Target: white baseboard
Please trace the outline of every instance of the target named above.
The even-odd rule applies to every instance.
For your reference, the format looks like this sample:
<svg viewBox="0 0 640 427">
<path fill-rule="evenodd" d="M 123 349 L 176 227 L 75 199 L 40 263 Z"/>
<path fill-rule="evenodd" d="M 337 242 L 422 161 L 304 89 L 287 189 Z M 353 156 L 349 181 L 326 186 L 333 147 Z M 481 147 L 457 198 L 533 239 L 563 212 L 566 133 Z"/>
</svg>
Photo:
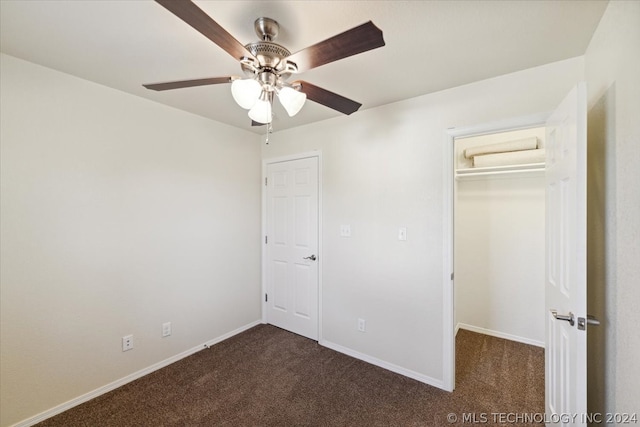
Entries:
<svg viewBox="0 0 640 427">
<path fill-rule="evenodd" d="M 416 380 L 429 385 L 442 389 L 444 389 L 444 384 L 442 380 L 435 379 L 419 373 L 396 365 L 373 357 L 325 340 L 322 340 L 318 342 L 321 345 L 349 356 L 396 373 Z"/>
<path fill-rule="evenodd" d="M 455 334 L 457 335 L 459 329 L 463 329 L 474 332 L 487 335 L 518 342 L 525 344 L 531 345 L 544 348 L 545 344 L 544 342 L 510 334 L 475 326 L 462 323 L 457 323 L 455 330 Z"/>
<path fill-rule="evenodd" d="M 13 425 L 12 427 L 29 427 L 97 397 L 153 372 L 176 362 L 197 352 L 210 347 L 231 337 L 262 323 L 262 320 L 257 320 L 225 334 L 171 357 L 138 371 L 124 377 L 57 406 L 43 412 Z"/>
</svg>

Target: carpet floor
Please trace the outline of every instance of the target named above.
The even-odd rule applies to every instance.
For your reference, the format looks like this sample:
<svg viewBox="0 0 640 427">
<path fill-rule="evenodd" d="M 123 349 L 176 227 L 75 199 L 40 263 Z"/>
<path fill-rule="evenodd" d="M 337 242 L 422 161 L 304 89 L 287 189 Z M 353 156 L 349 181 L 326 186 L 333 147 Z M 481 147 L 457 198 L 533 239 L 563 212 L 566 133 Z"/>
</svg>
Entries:
<svg viewBox="0 0 640 427">
<path fill-rule="evenodd" d="M 528 425 L 515 415 L 544 413 L 544 349 L 463 330 L 456 336 L 456 391 L 449 393 L 323 347 L 313 341 L 269 325 L 260 325 L 40 423 L 41 427 L 64 426 L 365 426 L 431 426 L 468 425 L 473 423 L 509 425 Z"/>
</svg>

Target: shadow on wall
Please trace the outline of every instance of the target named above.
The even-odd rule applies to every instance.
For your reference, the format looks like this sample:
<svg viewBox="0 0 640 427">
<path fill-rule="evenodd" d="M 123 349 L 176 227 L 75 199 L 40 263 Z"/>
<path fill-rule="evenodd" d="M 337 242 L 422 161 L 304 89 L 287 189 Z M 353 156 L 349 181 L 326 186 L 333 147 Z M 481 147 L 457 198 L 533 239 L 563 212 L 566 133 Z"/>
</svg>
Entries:
<svg viewBox="0 0 640 427">
<path fill-rule="evenodd" d="M 613 364 L 615 360 L 612 352 L 615 346 L 615 271 L 607 271 L 607 266 L 615 265 L 612 261 L 615 244 L 612 240 L 614 235 L 607 227 L 614 223 L 606 218 L 615 214 L 615 195 L 607 190 L 614 188 L 615 172 L 615 84 L 612 84 L 588 112 L 587 172 L 587 311 L 601 321 L 600 327 L 588 327 L 587 344 L 587 397 L 588 413 L 605 413 L 615 409 L 614 394 L 610 391 L 614 390 Z"/>
</svg>

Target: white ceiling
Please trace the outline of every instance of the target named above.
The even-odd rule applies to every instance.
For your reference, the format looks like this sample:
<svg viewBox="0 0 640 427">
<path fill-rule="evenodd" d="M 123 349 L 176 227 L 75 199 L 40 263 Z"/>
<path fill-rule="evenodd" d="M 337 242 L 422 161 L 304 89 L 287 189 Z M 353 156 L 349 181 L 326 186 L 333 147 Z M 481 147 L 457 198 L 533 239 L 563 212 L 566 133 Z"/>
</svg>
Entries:
<svg viewBox="0 0 640 427">
<path fill-rule="evenodd" d="M 383 31 L 386 46 L 302 73 L 299 78 L 362 103 L 361 110 L 560 60 L 583 55 L 606 6 L 606 1 L 582 0 L 558 1 L 507 0 L 429 1 L 195 1 L 199 6 L 243 44 L 257 40 L 252 22 L 263 15 L 280 22 L 280 34 L 275 41 L 294 52 L 370 20 Z M 239 65 L 231 56 L 154 1 L 90 0 L 0 0 L 0 36 L 2 52 L 101 84 L 241 128 L 260 133 L 265 129 L 251 126 L 245 111 L 235 104 L 227 84 L 156 92 L 144 89 L 141 84 L 208 77 L 242 75 Z M 275 131 L 339 116 L 338 112 L 308 101 L 297 117 L 289 118 L 280 106 L 273 124 Z"/>
</svg>

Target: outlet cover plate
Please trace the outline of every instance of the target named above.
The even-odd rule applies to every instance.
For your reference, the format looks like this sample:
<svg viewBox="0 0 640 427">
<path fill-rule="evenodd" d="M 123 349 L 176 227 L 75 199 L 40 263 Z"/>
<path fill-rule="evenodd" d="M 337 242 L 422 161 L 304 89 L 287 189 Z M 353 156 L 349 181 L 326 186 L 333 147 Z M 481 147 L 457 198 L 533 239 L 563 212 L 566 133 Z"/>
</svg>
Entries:
<svg viewBox="0 0 640 427">
<path fill-rule="evenodd" d="M 133 341 L 133 335 L 129 335 L 122 337 L 122 352 L 132 350 L 134 346 Z"/>
</svg>

